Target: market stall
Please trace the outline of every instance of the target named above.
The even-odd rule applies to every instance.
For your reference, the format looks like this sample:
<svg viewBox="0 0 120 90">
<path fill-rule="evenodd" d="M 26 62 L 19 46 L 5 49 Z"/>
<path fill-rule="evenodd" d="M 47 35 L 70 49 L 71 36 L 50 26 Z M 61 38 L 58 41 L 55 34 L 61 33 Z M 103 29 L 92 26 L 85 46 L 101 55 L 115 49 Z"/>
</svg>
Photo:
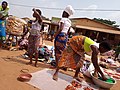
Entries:
<svg viewBox="0 0 120 90">
<path fill-rule="evenodd" d="M 15 47 L 16 49 L 18 46 L 18 38 L 22 36 L 20 35 L 23 35 L 24 26 L 27 25 L 27 22 L 24 20 L 20 18 L 13 16 L 9 16 L 7 20 L 6 21 L 6 32 L 8 36 L 6 40 L 6 42 L 5 47 L 9 49 L 9 51 L 14 45 Z M 12 44 L 14 43 L 15 45 Z"/>
</svg>

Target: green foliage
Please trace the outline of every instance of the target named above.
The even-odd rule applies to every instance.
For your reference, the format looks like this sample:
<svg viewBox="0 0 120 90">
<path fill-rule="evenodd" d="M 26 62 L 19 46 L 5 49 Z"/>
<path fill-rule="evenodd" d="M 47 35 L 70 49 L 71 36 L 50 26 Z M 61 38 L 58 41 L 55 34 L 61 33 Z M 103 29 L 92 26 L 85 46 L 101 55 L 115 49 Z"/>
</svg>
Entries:
<svg viewBox="0 0 120 90">
<path fill-rule="evenodd" d="M 119 25 L 115 25 L 116 23 L 116 21 L 113 21 L 104 19 L 98 18 L 94 18 L 93 20 L 106 24 L 114 27 L 119 27 Z"/>
</svg>

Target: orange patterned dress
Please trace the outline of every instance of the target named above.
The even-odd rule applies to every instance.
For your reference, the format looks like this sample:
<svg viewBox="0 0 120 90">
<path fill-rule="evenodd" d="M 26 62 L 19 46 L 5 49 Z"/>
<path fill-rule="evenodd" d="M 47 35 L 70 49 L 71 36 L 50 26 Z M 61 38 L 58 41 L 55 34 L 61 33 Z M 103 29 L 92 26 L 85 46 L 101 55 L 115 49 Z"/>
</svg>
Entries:
<svg viewBox="0 0 120 90">
<path fill-rule="evenodd" d="M 84 49 L 83 45 L 85 45 L 83 43 L 85 36 L 73 36 L 69 41 L 69 45 L 66 47 L 62 53 L 62 55 L 59 62 L 58 67 L 66 67 L 74 69 L 76 68 L 78 64 L 82 66 L 84 59 Z"/>
</svg>

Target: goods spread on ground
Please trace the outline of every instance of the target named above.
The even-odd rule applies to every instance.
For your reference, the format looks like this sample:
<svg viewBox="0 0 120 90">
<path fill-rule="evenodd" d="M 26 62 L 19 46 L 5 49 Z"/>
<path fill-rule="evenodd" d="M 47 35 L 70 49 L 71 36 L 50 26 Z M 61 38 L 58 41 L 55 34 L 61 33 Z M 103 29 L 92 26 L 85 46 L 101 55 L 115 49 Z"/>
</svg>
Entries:
<svg viewBox="0 0 120 90">
<path fill-rule="evenodd" d="M 10 16 L 10 18 L 9 16 L 6 22 L 6 32 L 10 34 L 17 35 L 22 35 L 23 33 L 24 25 L 28 23 L 24 20 L 20 18 L 14 16 Z"/>
<path fill-rule="evenodd" d="M 66 86 L 65 90 L 97 90 L 100 89 L 95 86 L 89 83 L 87 83 L 84 81 L 78 82 L 77 80 L 73 80 L 73 82 L 72 80 L 70 84 Z"/>
<path fill-rule="evenodd" d="M 115 71 L 117 70 L 112 70 L 104 69 L 104 72 L 110 76 L 116 79 L 119 79 L 120 81 L 120 73 L 118 72 Z"/>
<path fill-rule="evenodd" d="M 104 59 L 102 59 L 101 63 L 100 61 L 100 66 L 104 68 L 103 71 L 108 75 L 116 79 L 119 79 L 120 81 L 120 65 L 118 61 L 114 61 L 114 60 L 109 58 L 107 59 L 102 60 Z"/>
</svg>

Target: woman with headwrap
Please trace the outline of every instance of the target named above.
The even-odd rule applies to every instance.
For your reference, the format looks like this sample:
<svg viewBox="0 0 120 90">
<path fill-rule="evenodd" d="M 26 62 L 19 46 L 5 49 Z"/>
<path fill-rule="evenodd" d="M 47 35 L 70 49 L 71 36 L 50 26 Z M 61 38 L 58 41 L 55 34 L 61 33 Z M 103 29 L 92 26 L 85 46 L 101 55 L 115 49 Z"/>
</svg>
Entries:
<svg viewBox="0 0 120 90">
<path fill-rule="evenodd" d="M 6 18 L 8 17 L 8 13 L 9 7 L 7 2 L 5 1 L 3 1 L 1 6 L 0 7 L 0 49 L 2 47 L 4 42 L 5 42 L 6 38 Z"/>
<path fill-rule="evenodd" d="M 35 60 L 36 58 L 35 64 L 35 68 L 37 66 L 38 56 L 38 50 L 40 42 L 40 38 L 41 34 L 40 34 L 42 22 L 41 11 L 42 10 L 36 9 L 34 8 L 33 10 L 34 14 L 33 12 L 33 17 L 35 17 L 35 19 L 36 20 L 32 21 L 32 24 L 29 37 L 28 40 L 28 53 L 30 58 L 30 62 L 26 64 L 32 64 L 32 58 L 34 54 L 35 56 Z"/>
<path fill-rule="evenodd" d="M 68 5 L 63 12 L 62 17 L 59 24 L 59 28 L 55 35 L 54 34 L 55 39 L 54 43 L 55 49 L 55 53 L 56 67 L 58 64 L 58 62 L 60 58 L 62 52 L 66 46 L 66 43 L 68 39 L 68 33 L 71 26 L 71 22 L 69 18 L 72 14 L 73 16 L 74 10 L 71 5 Z"/>
</svg>

